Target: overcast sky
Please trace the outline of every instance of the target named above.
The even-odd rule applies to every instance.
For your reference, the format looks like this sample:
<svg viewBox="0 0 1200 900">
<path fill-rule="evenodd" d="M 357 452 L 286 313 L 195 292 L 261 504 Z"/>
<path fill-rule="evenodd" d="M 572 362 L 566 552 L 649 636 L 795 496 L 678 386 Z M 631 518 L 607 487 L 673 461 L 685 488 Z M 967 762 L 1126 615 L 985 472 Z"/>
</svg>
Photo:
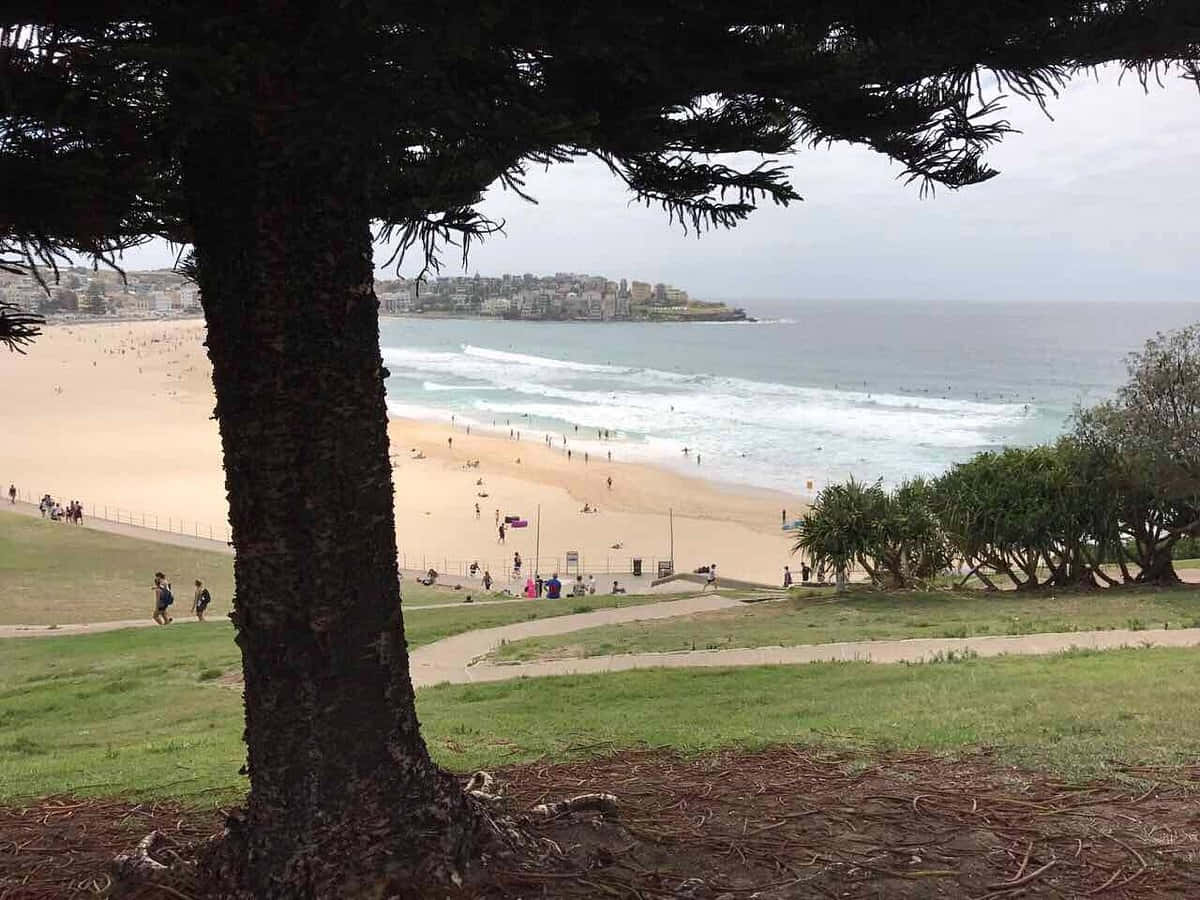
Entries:
<svg viewBox="0 0 1200 900">
<path fill-rule="evenodd" d="M 535 207 L 499 189 L 489 193 L 484 210 L 507 221 L 506 234 L 474 249 L 468 271 L 485 273 L 571 271 L 673 283 L 697 296 L 729 299 L 784 298 L 1099 299 L 1200 299 L 1200 95 L 1191 83 L 1175 79 L 1145 95 L 1134 77 L 1119 86 L 1109 74 L 1100 83 L 1079 79 L 1051 106 L 1052 122 L 1032 104 L 1010 100 L 1005 116 L 1021 130 L 992 151 L 988 159 L 1002 174 L 985 184 L 920 199 L 917 187 L 897 181 L 898 166 L 871 151 L 843 145 L 798 153 L 787 160 L 804 203 L 762 209 L 735 230 L 687 237 L 659 211 L 632 204 L 618 182 L 596 163 L 562 165 L 530 174 L 528 190 L 541 201 Z M 134 269 L 170 264 L 172 256 L 163 245 L 131 252 L 126 261 Z M 457 273 L 458 256 L 450 250 L 443 274 Z"/>
</svg>

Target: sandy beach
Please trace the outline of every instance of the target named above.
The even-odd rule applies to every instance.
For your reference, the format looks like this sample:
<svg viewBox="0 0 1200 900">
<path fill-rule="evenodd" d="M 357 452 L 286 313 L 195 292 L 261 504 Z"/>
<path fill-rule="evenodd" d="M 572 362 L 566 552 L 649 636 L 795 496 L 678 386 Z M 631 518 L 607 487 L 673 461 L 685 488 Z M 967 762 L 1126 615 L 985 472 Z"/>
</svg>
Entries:
<svg viewBox="0 0 1200 900">
<path fill-rule="evenodd" d="M 393 418 L 390 425 L 396 493 L 397 534 L 404 567 L 457 572 L 476 559 L 499 575 L 518 551 L 529 566 L 535 552 L 537 508 L 541 507 L 540 559 L 545 570 L 563 566 L 567 551 L 579 552 L 585 572 L 627 571 L 631 557 L 641 557 L 647 567 L 669 556 L 668 509 L 674 509 L 674 546 L 677 571 L 715 562 L 724 575 L 775 582 L 791 559 L 788 539 L 779 528 L 781 509 L 799 513 L 804 500 L 788 494 L 721 484 L 620 460 L 621 443 L 612 442 L 613 462 L 575 452 L 568 461 L 560 441 L 548 448 L 541 432 L 520 439 L 440 424 Z M 52 325 L 25 356 L 0 354 L 0 378 L 6 389 L 0 409 L 0 482 L 16 484 L 22 494 L 80 500 L 87 510 L 115 512 L 141 521 L 222 537 L 227 527 L 227 511 L 209 365 L 202 346 L 204 327 L 200 320 Z M 503 545 L 498 542 L 496 515 L 522 515 L 530 526 L 509 530 Z M 599 512 L 582 513 L 585 503 Z"/>
</svg>

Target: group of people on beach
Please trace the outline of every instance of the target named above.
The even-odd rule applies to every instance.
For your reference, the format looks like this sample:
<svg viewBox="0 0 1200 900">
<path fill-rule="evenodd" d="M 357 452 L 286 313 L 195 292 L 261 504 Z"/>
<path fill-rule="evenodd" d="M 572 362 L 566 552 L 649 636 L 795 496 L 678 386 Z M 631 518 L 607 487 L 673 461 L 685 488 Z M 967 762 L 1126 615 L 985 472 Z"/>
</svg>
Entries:
<svg viewBox="0 0 1200 900">
<path fill-rule="evenodd" d="M 547 599 L 561 599 L 563 590 L 563 585 L 557 572 L 551 578 L 544 581 L 540 575 L 528 578 L 524 587 L 524 596 L 529 599 L 540 599 L 544 594 Z M 575 581 L 572 585 L 570 596 L 577 597 L 593 595 L 597 593 L 597 584 L 594 575 L 588 575 L 586 581 L 581 574 L 577 574 Z M 618 580 L 614 580 L 610 593 L 615 594 L 623 594 L 627 592 L 621 587 Z"/>
<path fill-rule="evenodd" d="M 158 625 L 166 625 L 172 623 L 174 619 L 169 612 L 170 607 L 174 604 L 174 597 L 171 585 L 162 571 L 154 573 L 154 610 L 152 618 Z M 195 579 L 194 586 L 192 612 L 200 622 L 205 622 L 205 613 L 212 600 L 210 592 L 204 586 L 201 580 Z"/>
<path fill-rule="evenodd" d="M 79 501 L 71 500 L 65 508 L 60 502 L 56 501 L 47 492 L 40 500 L 38 506 L 42 518 L 48 518 L 54 521 L 61 521 L 81 525 L 83 518 L 83 507 Z M 10 485 L 10 502 L 15 502 L 15 487 Z"/>
<path fill-rule="evenodd" d="M 563 584 L 556 571 L 549 579 L 545 579 L 539 574 L 527 576 L 520 594 L 530 599 L 538 599 L 544 596 L 548 599 L 559 599 L 563 594 Z M 596 594 L 597 590 L 595 575 L 588 575 L 586 581 L 582 575 L 577 575 L 570 592 L 571 596 L 583 596 Z M 473 561 L 467 569 L 472 578 L 480 577 L 484 590 L 491 591 L 495 582 L 489 570 L 481 565 L 478 561 Z M 523 561 L 519 553 L 514 553 L 511 576 L 512 580 L 519 582 L 521 577 Z M 613 580 L 610 594 L 623 594 L 627 591 L 620 585 L 619 580 Z"/>
</svg>

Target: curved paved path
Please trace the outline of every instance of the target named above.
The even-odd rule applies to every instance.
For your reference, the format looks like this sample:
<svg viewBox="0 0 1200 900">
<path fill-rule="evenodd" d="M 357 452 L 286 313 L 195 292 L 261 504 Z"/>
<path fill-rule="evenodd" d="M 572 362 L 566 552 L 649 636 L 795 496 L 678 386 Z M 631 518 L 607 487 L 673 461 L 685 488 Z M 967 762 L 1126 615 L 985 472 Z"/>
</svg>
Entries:
<svg viewBox="0 0 1200 900">
<path fill-rule="evenodd" d="M 1124 647 L 1200 647 L 1200 628 L 1164 630 L 1160 629 L 1133 631 L 1124 629 L 967 638 L 921 638 L 736 649 L 627 654 L 515 664 L 498 664 L 486 661 L 463 665 L 460 669 L 445 668 L 453 676 L 442 680 L 458 683 L 508 680 L 514 678 L 610 672 L 640 668 L 729 667 L 761 665 L 782 665 L 835 661 L 861 661 L 879 663 L 920 662 L 942 654 L 971 652 L 978 656 L 1017 655 L 1044 655 L 1072 649 L 1118 649 Z M 422 649 L 435 653 L 442 641 Z"/>
<path fill-rule="evenodd" d="M 459 683 L 472 680 L 466 673 L 467 667 L 506 641 L 567 633 L 595 626 L 682 616 L 738 606 L 742 602 L 738 598 L 714 593 L 709 593 L 644 605 L 598 609 L 591 612 L 558 616 L 467 632 L 410 650 L 410 670 L 415 688 L 448 681 Z"/>
</svg>

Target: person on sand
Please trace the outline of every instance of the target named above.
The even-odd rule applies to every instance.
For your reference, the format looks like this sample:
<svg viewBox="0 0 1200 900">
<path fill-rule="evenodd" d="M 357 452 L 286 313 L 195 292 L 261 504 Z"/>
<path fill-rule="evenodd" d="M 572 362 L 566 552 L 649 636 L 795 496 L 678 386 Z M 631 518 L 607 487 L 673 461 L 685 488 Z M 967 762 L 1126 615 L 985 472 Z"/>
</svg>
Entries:
<svg viewBox="0 0 1200 900">
<path fill-rule="evenodd" d="M 205 622 L 204 614 L 211 602 L 211 596 L 209 592 L 203 585 L 200 579 L 196 579 L 195 584 L 193 611 L 196 616 L 198 621 Z"/>
<path fill-rule="evenodd" d="M 16 501 L 17 491 L 14 484 L 10 484 L 8 491 L 8 495 L 10 500 L 10 504 L 15 504 Z"/>
<path fill-rule="evenodd" d="M 560 599 L 562 586 L 557 573 L 554 573 L 551 578 L 545 583 L 547 599 Z"/>
<path fill-rule="evenodd" d="M 448 437 L 447 439 L 448 447 L 452 449 L 452 437 Z"/>
<path fill-rule="evenodd" d="M 715 563 L 710 564 L 705 584 L 702 588 L 702 592 L 711 587 L 714 592 L 718 589 L 717 580 L 717 568 Z"/>
<path fill-rule="evenodd" d="M 607 488 L 611 491 L 613 482 L 611 476 L 609 476 L 606 480 Z"/>
<path fill-rule="evenodd" d="M 789 567 L 785 565 L 783 576 L 783 587 L 786 589 L 791 587 L 793 583 L 793 577 Z"/>
<path fill-rule="evenodd" d="M 506 533 L 505 524 L 501 523 L 498 528 L 498 542 L 502 544 L 505 543 L 505 537 Z"/>
<path fill-rule="evenodd" d="M 485 568 L 482 581 L 485 591 L 490 591 L 493 583 L 493 579 L 489 571 Z"/>
<path fill-rule="evenodd" d="M 494 524 L 499 526 L 500 516 L 500 511 L 497 507 L 495 510 Z"/>
<path fill-rule="evenodd" d="M 781 524 L 786 525 L 787 523 L 786 508 L 781 510 Z"/>
<path fill-rule="evenodd" d="M 478 520 L 481 516 L 481 511 L 480 506 L 478 502 L 474 503 L 475 518 Z"/>
<path fill-rule="evenodd" d="M 163 625 L 170 624 L 174 619 L 168 615 L 168 609 L 174 600 L 169 583 L 162 572 L 156 572 L 154 576 L 154 612 L 152 618 L 158 624 Z"/>
</svg>

